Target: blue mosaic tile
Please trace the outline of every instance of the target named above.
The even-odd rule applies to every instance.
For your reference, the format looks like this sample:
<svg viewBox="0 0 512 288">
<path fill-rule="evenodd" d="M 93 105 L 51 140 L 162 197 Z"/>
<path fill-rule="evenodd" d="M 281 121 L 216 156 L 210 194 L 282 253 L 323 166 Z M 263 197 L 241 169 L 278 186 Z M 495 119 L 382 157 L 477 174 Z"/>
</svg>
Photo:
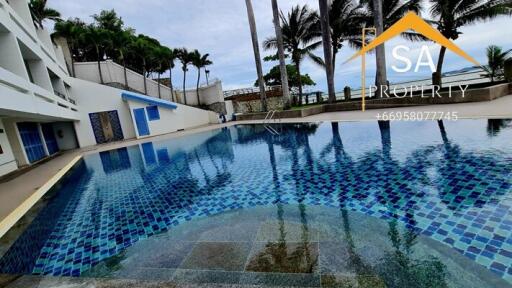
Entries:
<svg viewBox="0 0 512 288">
<path fill-rule="evenodd" d="M 512 210 L 512 145 L 512 128 L 507 120 L 499 132 L 488 132 L 486 120 L 446 123 L 441 130 L 436 122 L 404 123 L 395 121 L 389 125 L 379 125 L 375 123 L 293 124 L 276 127 L 281 132 L 279 136 L 271 136 L 263 126 L 243 125 L 161 142 L 155 142 L 86 156 L 50 193 L 53 198 L 0 261 L 0 272 L 63 276 L 78 276 L 100 262 L 121 252 L 135 243 L 167 231 L 190 220 L 236 209 L 270 205 L 277 203 L 343 207 L 382 219 L 397 219 L 411 229 L 447 245 L 508 281 L 512 281 Z"/>
</svg>

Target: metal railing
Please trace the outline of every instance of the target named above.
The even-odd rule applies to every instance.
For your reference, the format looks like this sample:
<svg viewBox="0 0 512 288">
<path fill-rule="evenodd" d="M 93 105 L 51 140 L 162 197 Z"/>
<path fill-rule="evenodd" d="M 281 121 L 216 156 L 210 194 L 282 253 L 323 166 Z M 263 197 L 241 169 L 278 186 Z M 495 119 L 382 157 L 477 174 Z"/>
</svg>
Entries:
<svg viewBox="0 0 512 288">
<path fill-rule="evenodd" d="M 224 97 L 225 98 L 238 95 L 256 94 L 260 92 L 259 88 L 257 87 L 246 87 L 248 88 L 243 88 L 231 90 L 223 91 Z M 278 91 L 282 89 L 281 85 L 276 85 L 272 86 L 266 86 L 265 89 L 266 92 L 271 91 Z"/>
<path fill-rule="evenodd" d="M 275 110 L 271 110 L 269 111 L 268 111 L 265 118 L 264 119 L 263 124 L 266 130 L 273 135 L 280 135 L 280 134 L 276 129 L 269 125 L 268 125 L 274 118 L 274 123 L 275 121 L 274 117 L 277 111 Z"/>
</svg>

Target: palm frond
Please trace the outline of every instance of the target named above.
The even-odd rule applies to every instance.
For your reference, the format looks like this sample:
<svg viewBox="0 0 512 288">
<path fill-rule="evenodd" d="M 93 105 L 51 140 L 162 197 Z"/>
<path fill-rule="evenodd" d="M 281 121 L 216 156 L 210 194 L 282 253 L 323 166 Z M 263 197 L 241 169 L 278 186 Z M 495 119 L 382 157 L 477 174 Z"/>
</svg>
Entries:
<svg viewBox="0 0 512 288">
<path fill-rule="evenodd" d="M 325 68 L 326 65 L 325 64 L 324 60 L 320 57 L 310 52 L 307 53 L 308 58 L 309 58 L 316 64 L 320 66 Z"/>
</svg>

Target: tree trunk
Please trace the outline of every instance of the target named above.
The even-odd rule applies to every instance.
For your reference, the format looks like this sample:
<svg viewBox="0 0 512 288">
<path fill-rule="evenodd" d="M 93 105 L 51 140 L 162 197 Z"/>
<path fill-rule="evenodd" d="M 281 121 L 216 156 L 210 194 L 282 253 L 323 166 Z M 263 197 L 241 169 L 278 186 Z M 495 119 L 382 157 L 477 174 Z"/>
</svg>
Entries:
<svg viewBox="0 0 512 288">
<path fill-rule="evenodd" d="M 68 44 L 69 47 L 67 48 L 70 50 L 71 66 L 72 77 L 76 77 L 75 68 L 75 60 L 73 56 L 74 45 L 73 45 L 71 41 L 69 41 Z"/>
<path fill-rule="evenodd" d="M 198 75 L 196 89 L 197 98 L 198 106 L 202 105 L 200 103 L 199 87 L 200 81 L 200 71 L 201 71 L 199 67 L 198 71 Z"/>
<path fill-rule="evenodd" d="M 124 82 L 125 90 L 128 90 L 129 88 L 128 84 L 127 71 L 126 61 L 125 60 L 123 56 L 123 68 L 124 78 Z"/>
<path fill-rule="evenodd" d="M 386 59 L 385 56 L 385 48 L 384 43 L 376 47 L 376 81 L 377 90 L 376 92 L 378 96 L 381 92 L 381 86 L 387 85 Z M 374 20 L 376 31 L 376 37 L 382 34 L 384 30 L 383 19 L 383 13 L 382 0 L 373 0 L 374 8 Z"/>
<path fill-rule="evenodd" d="M 174 91 L 172 81 L 172 68 L 170 68 L 169 71 L 169 85 L 171 93 L 171 101 L 175 101 L 174 98 Z"/>
<path fill-rule="evenodd" d="M 333 65 L 332 40 L 329 22 L 329 6 L 327 0 L 319 0 L 320 15 L 320 19 L 322 31 L 322 37 L 324 54 L 324 58 L 328 89 L 329 103 L 334 103 L 336 100 L 334 85 L 334 74 Z"/>
<path fill-rule="evenodd" d="M 298 83 L 299 85 L 298 90 L 299 88 L 298 103 L 297 103 L 300 107 L 302 104 L 302 94 L 303 96 L 302 82 L 300 66 L 300 62 L 296 62 L 295 64 L 298 76 Z"/>
<path fill-rule="evenodd" d="M 265 85 L 263 75 L 259 46 L 255 20 L 254 13 L 251 0 L 246 0 L 247 11 L 252 41 L 255 60 L 256 67 L 258 78 L 260 92 L 260 96 L 262 111 L 265 112 L 267 111 L 266 95 L 265 90 Z"/>
<path fill-rule="evenodd" d="M 186 81 L 186 67 L 184 70 L 183 85 L 183 90 L 184 104 L 187 105 L 186 90 L 185 91 Z"/>
<path fill-rule="evenodd" d="M 433 74 L 433 78 L 432 81 L 433 85 L 437 85 L 442 86 L 442 68 L 446 51 L 446 47 L 442 46 L 440 50 L 440 52 L 438 60 L 436 72 Z"/>
<path fill-rule="evenodd" d="M 96 45 L 97 59 L 97 63 L 99 72 L 100 82 L 102 84 L 104 84 L 104 81 L 101 68 L 101 60 L 99 50 L 99 49 Z"/>
<path fill-rule="evenodd" d="M 273 19 L 276 36 L 278 49 L 279 61 L 281 77 L 281 84 L 284 102 L 283 109 L 287 110 L 291 108 L 291 103 L 289 85 L 286 65 L 284 51 L 284 47 L 281 28 L 278 4 L 277 5 L 277 0 L 271 0 L 272 4 L 273 14 Z"/>
<path fill-rule="evenodd" d="M 160 88 L 161 75 L 159 72 L 157 77 L 158 79 L 158 95 L 159 99 L 162 99 L 161 94 L 161 86 Z"/>
<path fill-rule="evenodd" d="M 332 61 L 332 65 L 333 75 L 334 75 L 336 67 L 336 58 L 337 58 L 336 56 L 338 52 L 338 49 L 337 49 L 333 47 L 333 51 L 332 56 L 333 54 Z"/>
<path fill-rule="evenodd" d="M 143 78 L 144 90 L 144 94 L 147 95 L 147 91 L 146 74 L 146 62 L 144 58 L 143 61 L 143 75 L 142 73 Z"/>
</svg>

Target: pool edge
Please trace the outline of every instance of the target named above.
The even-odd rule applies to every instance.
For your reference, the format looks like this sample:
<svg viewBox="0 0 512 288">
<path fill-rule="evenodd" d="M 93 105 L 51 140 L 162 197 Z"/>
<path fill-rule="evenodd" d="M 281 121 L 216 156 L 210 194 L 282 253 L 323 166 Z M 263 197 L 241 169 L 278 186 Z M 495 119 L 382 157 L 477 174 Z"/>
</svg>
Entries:
<svg viewBox="0 0 512 288">
<path fill-rule="evenodd" d="M 78 161 L 82 159 L 83 155 L 79 155 L 74 158 L 53 176 L 43 185 L 39 188 L 3 219 L 0 222 L 0 239 L 23 217 L 44 195 L 66 174 Z"/>
</svg>

